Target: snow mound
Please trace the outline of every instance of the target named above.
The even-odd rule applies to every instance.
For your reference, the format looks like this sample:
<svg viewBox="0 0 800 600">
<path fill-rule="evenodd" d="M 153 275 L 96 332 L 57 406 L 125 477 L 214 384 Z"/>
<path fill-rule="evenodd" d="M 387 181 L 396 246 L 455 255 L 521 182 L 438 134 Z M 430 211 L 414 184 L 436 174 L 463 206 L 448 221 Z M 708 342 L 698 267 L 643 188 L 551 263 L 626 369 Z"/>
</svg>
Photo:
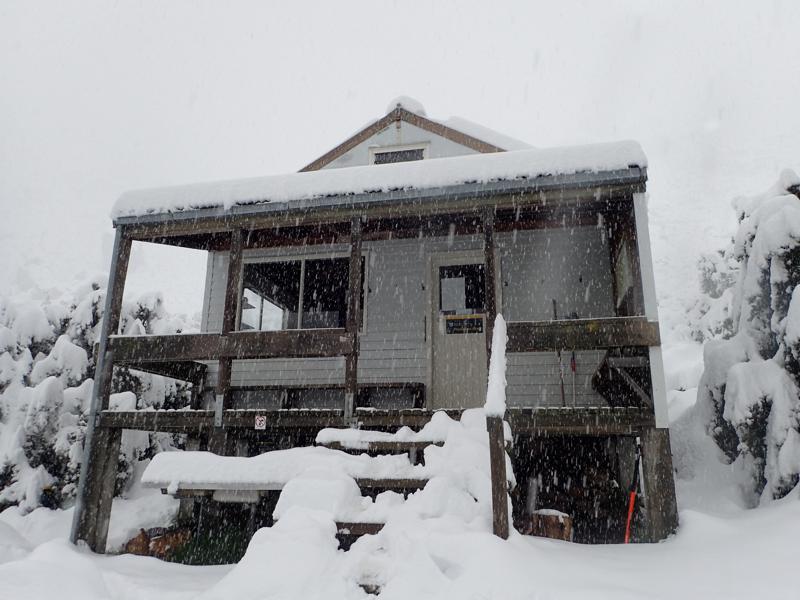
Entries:
<svg viewBox="0 0 800 600">
<path fill-rule="evenodd" d="M 31 544 L 15 529 L 9 524 L 0 521 L 0 564 L 23 558 L 32 548 Z"/>
</svg>

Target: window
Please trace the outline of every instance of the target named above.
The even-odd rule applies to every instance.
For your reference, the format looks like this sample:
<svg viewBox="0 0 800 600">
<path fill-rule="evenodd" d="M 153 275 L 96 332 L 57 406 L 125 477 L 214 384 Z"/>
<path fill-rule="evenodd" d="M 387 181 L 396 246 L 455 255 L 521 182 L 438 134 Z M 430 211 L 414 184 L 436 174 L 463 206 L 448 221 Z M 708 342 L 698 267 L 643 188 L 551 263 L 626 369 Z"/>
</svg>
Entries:
<svg viewBox="0 0 800 600">
<path fill-rule="evenodd" d="M 377 148 L 370 148 L 370 160 L 371 164 L 385 164 L 403 162 L 416 161 L 425 159 L 427 155 L 427 144 L 420 144 L 416 145 L 400 146 Z"/>
<path fill-rule="evenodd" d="M 305 260 L 303 299 L 302 328 L 330 328 L 345 327 L 347 307 L 347 291 L 349 280 L 349 258 L 322 260 Z"/>
<path fill-rule="evenodd" d="M 344 328 L 346 324 L 347 308 L 347 294 L 349 279 L 349 258 L 327 258 L 323 259 L 301 259 L 252 263 L 245 263 L 243 270 L 243 291 L 241 305 L 240 330 L 273 331 L 291 329 Z M 362 258 L 361 271 L 362 288 L 361 292 L 362 312 L 363 317 L 363 300 L 364 262 Z"/>
<path fill-rule="evenodd" d="M 241 329 L 252 329 L 264 331 L 294 329 L 298 328 L 301 261 L 288 261 L 245 264 L 243 271 L 243 296 L 241 304 Z"/>
<path fill-rule="evenodd" d="M 382 164 L 413 161 L 422 160 L 424 157 L 422 148 L 417 149 L 378 152 L 374 152 L 374 164 Z"/>
<path fill-rule="evenodd" d="M 439 268 L 440 290 L 440 313 L 452 315 L 458 315 L 481 314 L 485 312 L 485 277 L 483 264 L 468 264 L 466 265 L 444 266 Z"/>
</svg>

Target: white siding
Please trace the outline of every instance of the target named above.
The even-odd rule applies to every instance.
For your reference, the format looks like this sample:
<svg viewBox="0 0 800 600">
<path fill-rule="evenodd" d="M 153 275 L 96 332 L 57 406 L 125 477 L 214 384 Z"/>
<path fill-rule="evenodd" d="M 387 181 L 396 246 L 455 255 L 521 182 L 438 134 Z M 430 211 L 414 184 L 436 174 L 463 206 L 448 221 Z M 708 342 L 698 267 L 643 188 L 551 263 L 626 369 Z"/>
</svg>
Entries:
<svg viewBox="0 0 800 600">
<path fill-rule="evenodd" d="M 363 245 L 367 260 L 364 329 L 361 336 L 361 352 L 359 362 L 359 381 L 363 383 L 396 382 L 420 382 L 428 384 L 429 344 L 426 334 L 429 316 L 430 256 L 435 253 L 482 249 L 482 236 L 464 236 L 452 239 L 436 238 L 368 242 Z M 502 287 L 501 305 L 509 320 L 548 319 L 552 316 L 552 295 L 560 288 L 561 297 L 576 299 L 580 317 L 607 316 L 613 314 L 607 246 L 595 228 L 576 230 L 543 230 L 497 235 Z M 344 382 L 344 358 L 325 359 L 281 359 L 234 361 L 232 377 L 233 386 L 339 384 Z M 507 373 L 509 406 L 561 406 L 560 381 L 556 352 L 510 354 Z M 207 284 L 208 310 L 206 331 L 219 331 L 227 268 L 227 256 L 219 253 L 213 256 L 211 277 Z M 605 404 L 591 389 L 591 378 L 603 356 L 603 351 L 576 352 L 575 401 L 578 406 Z M 347 250 L 343 245 L 246 252 L 245 261 L 260 256 L 285 256 L 293 254 L 339 253 Z M 563 352 L 567 405 L 572 405 L 572 373 L 569 366 L 570 351 Z M 215 384 L 217 364 L 209 367 L 208 385 Z"/>
<path fill-rule="evenodd" d="M 323 169 L 370 165 L 370 148 L 422 144 L 427 144 L 427 159 L 473 154 L 478 152 L 401 120 L 399 127 L 394 123 L 374 135 L 325 166 Z"/>
<path fill-rule="evenodd" d="M 509 406 L 561 406 L 561 378 L 559 374 L 559 358 L 556 352 L 539 352 L 535 353 L 509 353 L 507 367 L 507 402 Z M 576 371 L 573 375 L 570 367 L 571 351 L 561 352 L 561 363 L 564 375 L 564 389 L 566 406 L 603 406 L 607 403 L 592 389 L 591 379 L 604 356 L 604 351 L 576 351 Z"/>
<path fill-rule="evenodd" d="M 565 318 L 574 313 L 580 318 L 590 318 L 614 316 L 609 246 L 602 227 L 579 227 L 520 231 L 497 236 L 501 260 L 502 304 L 505 318 L 509 321 L 525 321 L 548 320 L 553 319 L 553 300 L 556 299 L 558 318 Z"/>
</svg>

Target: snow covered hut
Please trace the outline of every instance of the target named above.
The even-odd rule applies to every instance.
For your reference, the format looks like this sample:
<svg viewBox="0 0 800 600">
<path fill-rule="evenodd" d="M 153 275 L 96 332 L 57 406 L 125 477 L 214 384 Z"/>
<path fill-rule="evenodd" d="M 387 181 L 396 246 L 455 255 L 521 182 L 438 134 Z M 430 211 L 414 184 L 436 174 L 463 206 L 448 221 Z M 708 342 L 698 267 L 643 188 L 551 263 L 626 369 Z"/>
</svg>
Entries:
<svg viewBox="0 0 800 600">
<path fill-rule="evenodd" d="M 512 459 L 519 485 L 512 495 L 515 522 L 523 525 L 534 509 L 554 509 L 574 515 L 576 536 L 585 541 L 620 540 L 625 508 L 624 489 L 633 478 L 636 437 L 642 439 L 643 508 L 640 540 L 661 540 L 677 525 L 656 302 L 647 227 L 645 155 L 635 141 L 540 150 L 462 119 L 433 120 L 417 102 L 402 97 L 391 104 L 386 114 L 295 174 L 130 192 L 120 198 L 113 211 L 116 236 L 90 433 L 72 537 L 103 551 L 110 511 L 115 452 L 123 429 L 188 433 L 193 446 L 225 455 L 253 456 L 269 450 L 310 445 L 321 428 L 421 429 L 437 410 L 453 415 L 484 404 L 492 324 L 499 311 L 508 323 L 507 420 L 513 433 Z M 208 260 L 201 333 L 167 336 L 118 335 L 120 302 L 132 243 L 151 242 L 207 250 Z M 191 406 L 181 411 L 108 411 L 110 373 L 117 364 L 191 381 L 196 392 Z"/>
</svg>

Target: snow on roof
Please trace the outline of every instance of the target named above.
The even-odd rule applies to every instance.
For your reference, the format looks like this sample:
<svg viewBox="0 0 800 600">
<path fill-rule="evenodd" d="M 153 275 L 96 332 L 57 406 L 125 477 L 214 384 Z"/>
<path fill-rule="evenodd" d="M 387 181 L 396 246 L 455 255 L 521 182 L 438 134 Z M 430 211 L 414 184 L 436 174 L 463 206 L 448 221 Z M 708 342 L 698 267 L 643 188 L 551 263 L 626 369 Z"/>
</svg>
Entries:
<svg viewBox="0 0 800 600">
<path fill-rule="evenodd" d="M 126 192 L 118 199 L 112 210 L 113 218 L 169 213 L 203 208 L 218 207 L 229 209 L 236 205 L 259 203 L 288 203 L 316 198 L 404 190 L 420 190 L 474 183 L 537 178 L 541 176 L 581 173 L 595 173 L 647 166 L 647 159 L 638 143 L 630 141 L 612 143 L 472 155 L 399 163 L 323 170 Z"/>
<path fill-rule="evenodd" d="M 402 108 L 419 116 L 425 117 L 430 120 L 507 151 L 530 149 L 534 147 L 524 142 L 463 118 L 455 116 L 442 120 L 428 117 L 422 103 L 415 99 L 407 96 L 399 96 L 391 101 L 387 107 L 386 114 L 398 108 Z"/>
<path fill-rule="evenodd" d="M 522 141 L 489 128 L 460 117 L 454 116 L 444 120 L 439 121 L 435 119 L 430 119 L 453 129 L 470 136 L 508 151 L 531 149 L 534 147 Z"/>
<path fill-rule="evenodd" d="M 397 108 L 402 108 L 421 116 L 426 116 L 426 112 L 422 103 L 415 99 L 408 96 L 403 96 L 401 95 L 391 100 L 387 107 L 385 112 L 388 113 Z"/>
</svg>

